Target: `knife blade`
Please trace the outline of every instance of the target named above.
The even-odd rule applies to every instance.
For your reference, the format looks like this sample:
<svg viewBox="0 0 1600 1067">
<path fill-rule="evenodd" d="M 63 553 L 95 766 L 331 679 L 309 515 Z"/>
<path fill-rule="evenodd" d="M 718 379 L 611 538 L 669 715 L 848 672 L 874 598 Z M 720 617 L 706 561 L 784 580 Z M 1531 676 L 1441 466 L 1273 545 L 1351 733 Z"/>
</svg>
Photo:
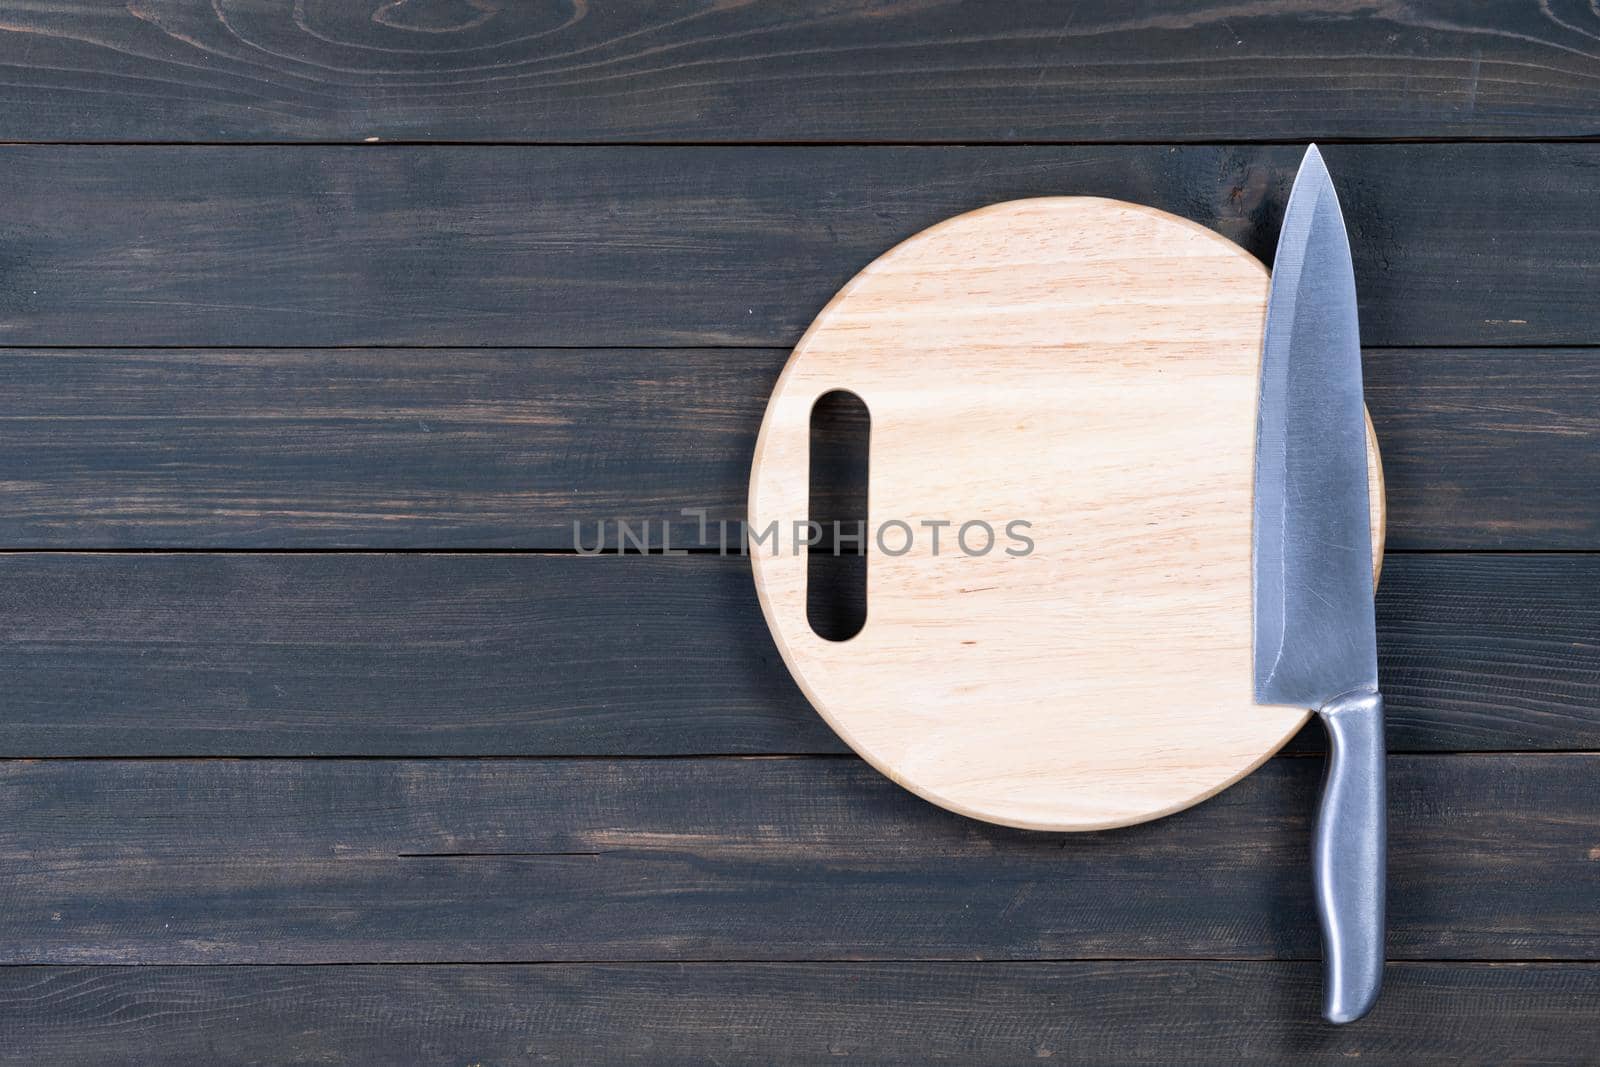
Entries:
<svg viewBox="0 0 1600 1067">
<path fill-rule="evenodd" d="M 1353 1021 L 1372 1008 L 1381 984 L 1384 953 L 1386 832 L 1382 700 L 1378 686 L 1363 390 L 1354 271 L 1339 202 L 1321 154 L 1313 144 L 1304 157 L 1289 198 L 1273 268 L 1260 373 L 1255 474 L 1253 566 L 1255 703 L 1315 708 L 1329 731 L 1330 755 L 1313 847 L 1313 868 L 1325 963 L 1324 1017 L 1335 1024 Z"/>
</svg>

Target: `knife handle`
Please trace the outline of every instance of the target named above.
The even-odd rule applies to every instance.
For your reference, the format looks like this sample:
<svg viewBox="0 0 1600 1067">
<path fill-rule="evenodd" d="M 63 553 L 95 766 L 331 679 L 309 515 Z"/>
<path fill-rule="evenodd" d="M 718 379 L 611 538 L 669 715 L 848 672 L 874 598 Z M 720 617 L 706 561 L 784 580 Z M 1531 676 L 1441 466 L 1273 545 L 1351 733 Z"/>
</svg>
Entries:
<svg viewBox="0 0 1600 1067">
<path fill-rule="evenodd" d="M 1381 984 L 1384 961 L 1386 872 L 1386 806 L 1383 702 L 1379 693 L 1362 691 L 1340 697 L 1319 709 L 1330 738 L 1330 754 L 1313 844 L 1314 879 L 1325 961 L 1324 1018 L 1338 1025 L 1361 1018 L 1375 1003 Z"/>
</svg>

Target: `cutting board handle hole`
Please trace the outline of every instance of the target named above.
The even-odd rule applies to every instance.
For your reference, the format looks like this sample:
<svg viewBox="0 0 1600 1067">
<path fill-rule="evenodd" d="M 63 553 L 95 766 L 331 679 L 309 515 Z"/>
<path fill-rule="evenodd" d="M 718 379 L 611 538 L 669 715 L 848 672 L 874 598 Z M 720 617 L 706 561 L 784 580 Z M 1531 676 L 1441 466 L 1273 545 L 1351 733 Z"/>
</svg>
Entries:
<svg viewBox="0 0 1600 1067">
<path fill-rule="evenodd" d="M 810 422 L 810 473 L 808 508 L 807 549 L 807 619 L 814 633 L 829 641 L 844 641 L 858 634 L 866 622 L 867 545 L 870 533 L 867 527 L 868 464 L 871 416 L 862 398 L 848 390 L 834 390 L 820 396 L 812 406 Z"/>
</svg>

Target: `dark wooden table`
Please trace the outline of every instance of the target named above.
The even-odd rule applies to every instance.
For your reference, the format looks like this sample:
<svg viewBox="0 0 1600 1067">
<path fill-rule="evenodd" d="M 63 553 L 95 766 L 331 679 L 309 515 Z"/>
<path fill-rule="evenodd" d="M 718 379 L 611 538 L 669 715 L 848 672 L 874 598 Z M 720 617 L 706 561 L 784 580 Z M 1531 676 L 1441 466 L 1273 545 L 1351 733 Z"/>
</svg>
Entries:
<svg viewBox="0 0 1600 1067">
<path fill-rule="evenodd" d="M 1594 1063 L 1600 1051 L 1600 364 L 1600 21 L 1589 4 L 1116 3 L 515 3 L 510 0 L 4 0 L 0 9 L 0 664 L 0 1057 L 24 1063 L 880 1062 L 1245 1064 Z M 1363 308 L 1370 406 L 1385 449 L 1392 527 L 1378 614 L 1391 743 L 1390 961 L 1381 1005 L 1360 1025 L 1324 1027 L 1306 851 L 1323 741 L 1315 730 L 1216 800 L 1155 824 L 1090 836 L 1028 834 L 965 821 L 901 793 L 843 750 L 789 681 L 761 621 L 745 561 L 708 552 L 587 558 L 571 552 L 574 519 L 672 520 L 678 546 L 698 538 L 682 507 L 737 518 L 764 398 L 798 333 L 843 280 L 897 240 L 958 211 L 1008 198 L 1061 193 L 1112 195 L 1179 212 L 1270 257 L 1293 169 L 1310 138 L 1322 141 L 1348 214 Z"/>
</svg>

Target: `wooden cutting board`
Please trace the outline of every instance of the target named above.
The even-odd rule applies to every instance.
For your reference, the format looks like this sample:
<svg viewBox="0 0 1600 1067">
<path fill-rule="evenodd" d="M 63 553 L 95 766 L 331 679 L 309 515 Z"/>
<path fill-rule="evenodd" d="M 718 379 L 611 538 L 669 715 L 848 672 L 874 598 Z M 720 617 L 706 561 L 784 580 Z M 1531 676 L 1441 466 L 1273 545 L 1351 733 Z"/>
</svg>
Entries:
<svg viewBox="0 0 1600 1067">
<path fill-rule="evenodd" d="M 1251 703 L 1251 516 L 1257 375 L 1269 272 L 1242 248 L 1199 225 L 1146 207 L 1096 198 L 1054 197 L 1001 203 L 945 221 L 907 240 L 866 267 L 828 304 L 799 343 L 773 391 L 756 450 L 747 518 L 758 533 L 777 520 L 783 544 L 751 547 L 758 597 L 783 659 L 814 706 L 853 749 L 893 780 L 947 809 L 999 824 L 1049 830 L 1088 830 L 1131 824 L 1171 813 L 1212 795 L 1260 765 L 1308 720 L 1307 710 Z M 806 619 L 806 551 L 791 552 L 791 523 L 808 517 L 810 416 L 815 400 L 836 388 L 859 395 L 870 415 L 866 625 L 842 643 L 817 637 Z M 996 546 L 983 556 L 950 549 L 956 527 L 976 519 L 996 529 Z M 1382 479 L 1369 423 L 1375 569 L 1383 542 Z M 1004 533 L 1011 520 L 1026 520 L 1032 551 Z M 936 554 L 922 520 L 949 520 Z M 906 539 L 894 519 L 912 527 L 911 550 L 894 556 Z M 970 548 L 982 548 L 982 527 L 971 527 Z"/>
</svg>

